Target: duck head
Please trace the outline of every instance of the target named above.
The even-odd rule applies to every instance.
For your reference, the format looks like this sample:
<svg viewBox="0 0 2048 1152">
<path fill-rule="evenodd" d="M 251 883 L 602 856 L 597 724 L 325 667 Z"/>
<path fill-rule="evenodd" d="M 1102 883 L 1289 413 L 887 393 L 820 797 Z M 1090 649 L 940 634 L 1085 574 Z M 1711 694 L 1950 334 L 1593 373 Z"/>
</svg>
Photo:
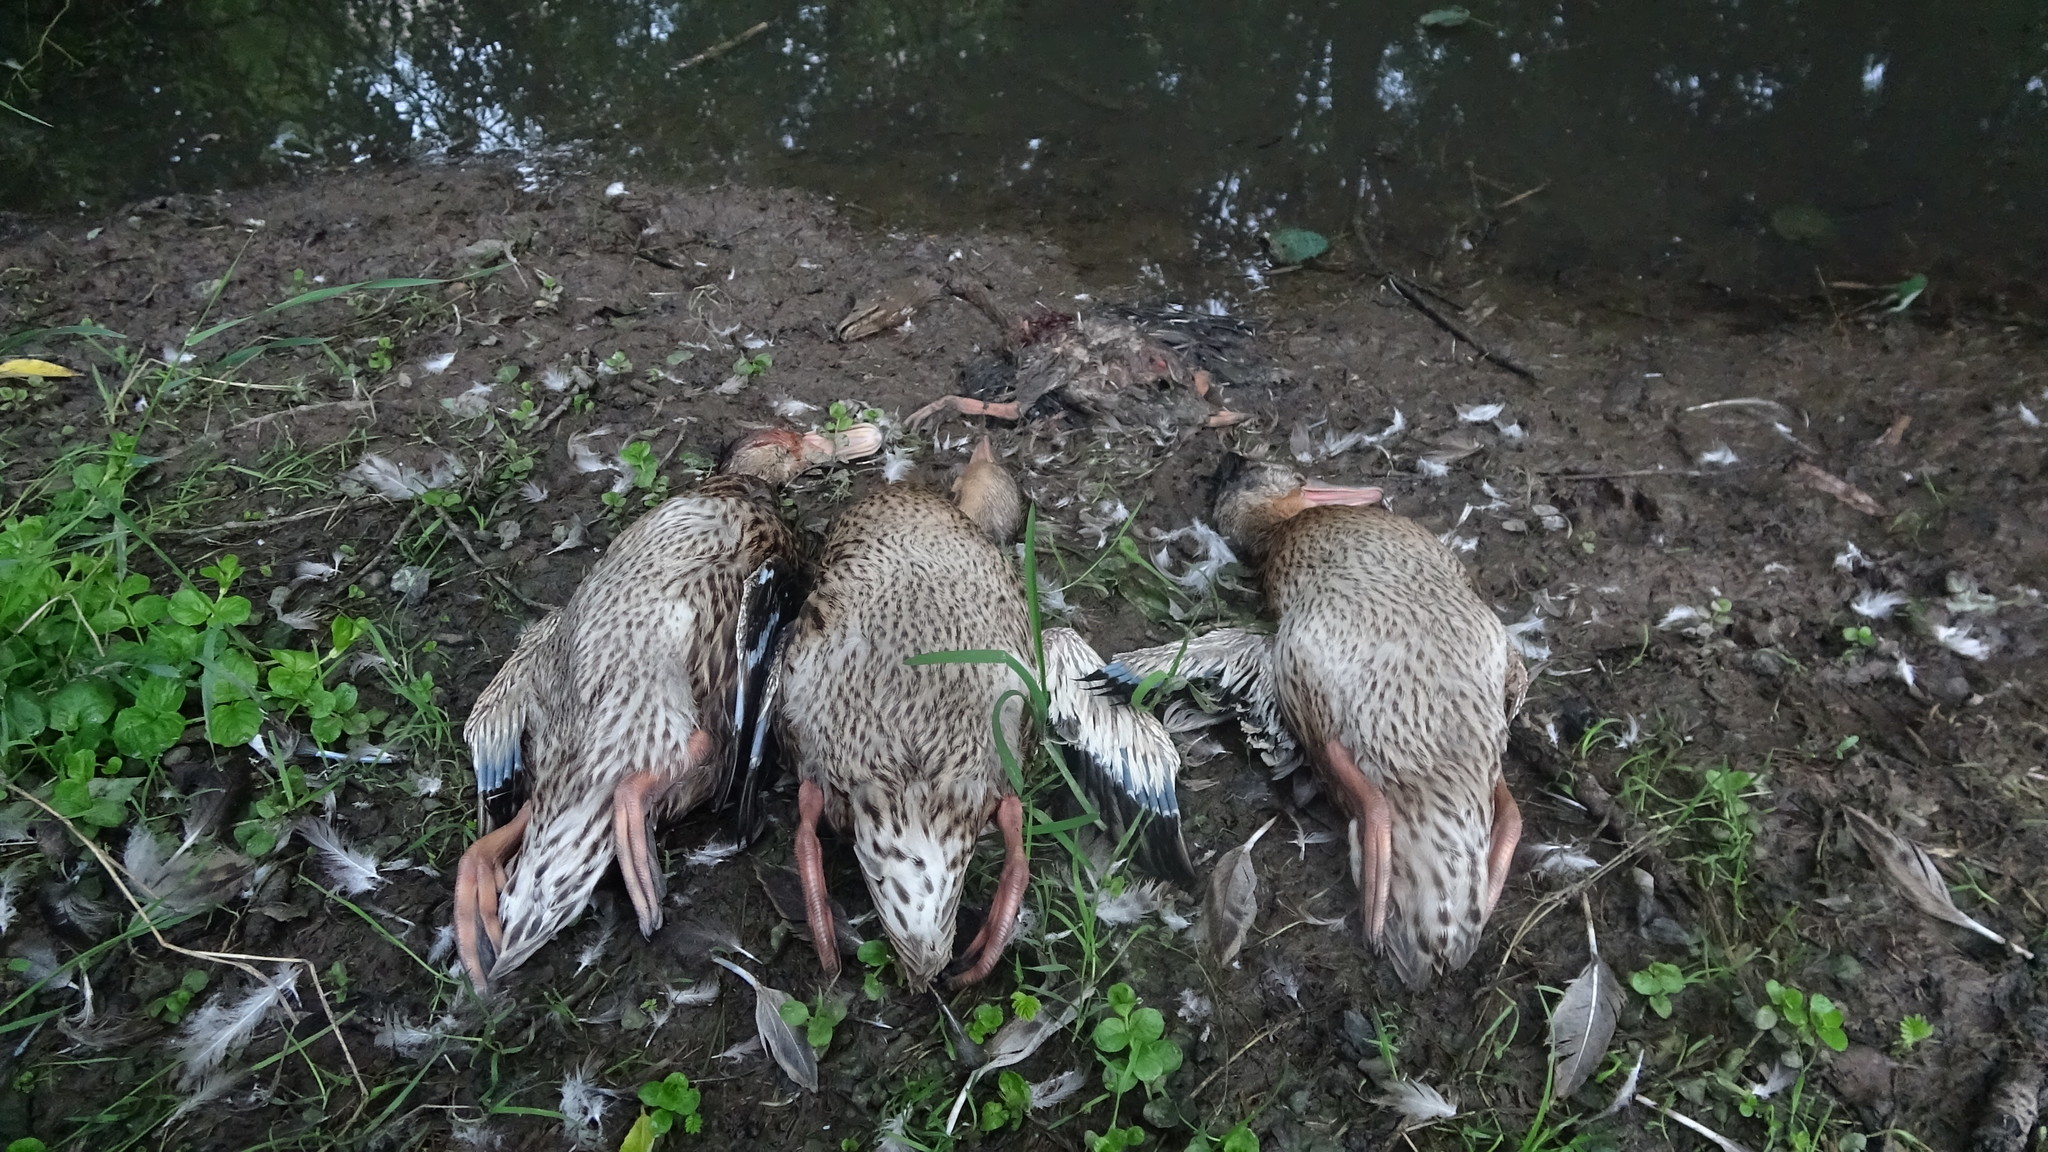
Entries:
<svg viewBox="0 0 2048 1152">
<path fill-rule="evenodd" d="M 1022 494 L 1013 476 L 997 459 L 989 439 L 984 437 L 976 447 L 966 467 L 953 485 L 956 505 L 1000 546 L 1013 538 L 1022 524 L 1024 507 Z"/>
<path fill-rule="evenodd" d="M 1257 461 L 1232 453 L 1225 460 L 1214 481 L 1213 511 L 1219 530 L 1239 549 L 1252 557 L 1263 553 L 1270 534 L 1287 520 L 1311 507 L 1369 505 L 1379 503 L 1382 493 L 1378 488 L 1335 485 L 1307 480 L 1289 466 L 1271 461 Z"/>
<path fill-rule="evenodd" d="M 880 430 L 869 424 L 856 424 L 840 432 L 804 433 L 785 427 L 762 428 L 744 435 L 727 450 L 718 470 L 723 473 L 753 476 L 774 485 L 784 484 L 812 468 L 834 463 L 845 463 L 871 456 L 880 450 L 883 440 Z"/>
<path fill-rule="evenodd" d="M 889 806 L 897 809 L 882 820 L 856 820 L 854 847 L 874 903 L 907 987 L 914 991 L 927 988 L 954 958 L 955 927 L 963 883 L 973 853 L 979 829 L 972 820 L 947 818 L 955 806 L 915 795 L 890 798 Z"/>
</svg>

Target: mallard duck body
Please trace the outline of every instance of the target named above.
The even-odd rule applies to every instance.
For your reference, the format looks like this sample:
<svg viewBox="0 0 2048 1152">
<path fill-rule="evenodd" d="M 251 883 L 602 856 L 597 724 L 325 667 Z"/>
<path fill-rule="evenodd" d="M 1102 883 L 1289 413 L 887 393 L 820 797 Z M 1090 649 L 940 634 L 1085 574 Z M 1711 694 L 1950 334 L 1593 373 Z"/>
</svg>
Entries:
<svg viewBox="0 0 2048 1152">
<path fill-rule="evenodd" d="M 879 442 L 869 428 L 856 448 L 808 445 L 793 433 L 773 429 L 742 442 L 722 470 L 691 493 L 667 501 L 622 531 L 563 606 L 530 627 L 472 710 L 463 732 L 474 754 L 484 835 L 464 856 L 458 876 L 455 924 L 462 958 L 479 988 L 514 969 L 580 913 L 611 861 L 619 859 L 643 934 L 660 928 L 664 883 L 650 838 L 655 824 L 694 808 L 736 777 L 762 707 L 768 650 L 794 604 L 796 543 L 776 511 L 774 485 L 835 451 L 863 455 Z M 511 820 L 492 830 L 491 812 L 506 795 L 526 797 Z"/>
<path fill-rule="evenodd" d="M 1278 527 L 1260 570 L 1277 627 L 1272 643 L 1273 675 L 1284 713 L 1333 796 L 1346 796 L 1356 772 L 1379 790 L 1389 811 L 1387 900 L 1367 891 L 1367 906 L 1387 909 L 1385 950 L 1406 982 L 1418 984 L 1434 970 L 1459 968 L 1470 958 L 1497 894 L 1490 865 L 1501 759 L 1506 745 L 1510 667 L 1520 668 L 1499 618 L 1476 596 L 1460 563 L 1425 528 L 1377 507 L 1319 507 L 1307 509 Z M 1369 822 L 1353 821 L 1355 855 L 1365 856 Z"/>
<path fill-rule="evenodd" d="M 815 826 L 820 816 L 848 835 L 907 984 L 923 988 L 953 960 L 954 927 L 966 871 L 979 835 L 993 819 L 1005 839 L 1005 865 L 988 915 L 966 953 L 957 983 L 973 983 L 991 972 L 1012 935 L 1029 872 L 1022 836 L 1022 807 L 997 746 L 997 730 L 1013 757 L 1025 758 L 1023 685 L 1010 665 L 994 662 L 910 664 L 911 658 L 945 652 L 1000 653 L 1027 669 L 1035 666 L 1024 595 L 1006 547 L 1020 520 L 1022 496 L 983 442 L 960 481 L 957 501 L 910 485 L 885 489 L 844 510 L 829 533 L 812 591 L 790 630 L 780 678 L 780 745 L 800 776 L 797 854 L 813 941 L 833 940 Z M 1099 666 L 1100 658 L 1069 630 L 1046 633 L 1055 727 L 1129 797 L 1126 808 L 1156 816 L 1153 843 L 1168 839 L 1184 865 L 1171 783 L 1172 743 L 1156 720 L 1127 714 L 1099 723 L 1095 699 L 1078 676 Z M 836 974 L 838 953 L 829 943 L 819 946 L 820 964 Z M 1115 741 L 1115 748 L 1089 748 L 1090 739 Z"/>
<path fill-rule="evenodd" d="M 941 493 L 892 486 L 843 511 L 825 543 L 816 583 L 790 632 L 782 674 L 782 748 L 798 767 L 805 797 L 820 796 L 824 819 L 848 833 L 899 963 L 912 986 L 924 986 L 951 961 L 960 891 L 976 841 L 1006 798 L 1016 801 L 997 751 L 992 723 L 998 699 L 1019 687 L 1014 673 L 1004 665 L 963 663 L 908 665 L 908 658 L 934 652 L 978 650 L 1004 652 L 1029 664 L 1024 602 L 1010 563 L 989 533 Z M 1022 709 L 1014 697 L 1002 714 L 1002 737 L 1013 751 L 1022 751 Z"/>
<path fill-rule="evenodd" d="M 1127 688 L 1152 671 L 1168 668 L 1226 699 L 1278 769 L 1305 758 L 1345 817 L 1366 932 L 1411 987 L 1468 961 L 1501 891 L 1520 828 L 1520 815 L 1501 775 L 1509 719 L 1520 703 L 1527 679 L 1500 620 L 1478 596 L 1458 559 L 1422 526 L 1374 505 L 1378 491 L 1309 484 L 1283 467 L 1233 460 L 1216 507 L 1219 524 L 1258 567 L 1275 628 L 1272 634 L 1221 628 L 1184 645 L 1166 645 L 1121 655 L 1104 669 L 1103 679 Z"/>
</svg>

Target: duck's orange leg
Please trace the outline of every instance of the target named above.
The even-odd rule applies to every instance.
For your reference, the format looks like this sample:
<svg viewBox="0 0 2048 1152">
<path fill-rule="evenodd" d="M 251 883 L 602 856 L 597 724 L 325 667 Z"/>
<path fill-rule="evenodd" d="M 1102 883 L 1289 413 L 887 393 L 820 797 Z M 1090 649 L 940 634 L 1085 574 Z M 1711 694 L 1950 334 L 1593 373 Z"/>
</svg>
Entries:
<svg viewBox="0 0 2048 1152">
<path fill-rule="evenodd" d="M 1023 840 L 1021 799 L 1012 793 L 1004 797 L 997 806 L 995 818 L 1005 842 L 1005 862 L 996 894 L 981 928 L 969 946 L 967 954 L 976 958 L 974 966 L 951 981 L 955 989 L 976 983 L 990 974 L 1015 934 L 1023 897 L 1029 882 L 1028 856 Z"/>
<path fill-rule="evenodd" d="M 828 979 L 836 979 L 840 968 L 835 922 L 829 900 L 822 860 L 822 851 L 816 830 L 818 821 L 823 811 L 825 799 L 821 787 L 806 779 L 799 786 L 799 819 L 794 846 L 797 869 L 801 883 L 808 925 L 821 966 Z"/>
<path fill-rule="evenodd" d="M 1334 739 L 1324 745 L 1330 780 L 1338 788 L 1338 799 L 1351 821 L 1352 846 L 1360 869 L 1357 881 L 1361 896 L 1366 936 L 1376 945 L 1381 942 L 1391 889 L 1391 811 L 1384 794 L 1360 769 L 1348 749 Z"/>
<path fill-rule="evenodd" d="M 650 936 L 661 927 L 663 916 L 661 904 L 665 889 L 665 878 L 657 864 L 652 844 L 654 814 L 673 780 L 665 774 L 644 771 L 629 775 L 618 784 L 613 795 L 614 838 L 618 862 L 643 935 Z"/>
<path fill-rule="evenodd" d="M 912 413 L 908 421 L 914 427 L 948 412 L 964 416 L 984 416 L 1007 420 L 1017 420 L 1021 415 L 1018 402 L 987 402 L 968 397 L 955 395 L 942 397 Z"/>
<path fill-rule="evenodd" d="M 484 991 L 504 933 L 498 907 L 499 895 L 506 883 L 505 864 L 519 847 L 531 815 L 530 801 L 507 824 L 480 838 L 463 853 L 458 866 L 453 919 L 459 955 L 477 990 Z"/>
<path fill-rule="evenodd" d="M 1488 857 L 1488 886 L 1483 915 L 1490 916 L 1504 889 L 1512 859 L 1520 838 L 1522 822 L 1518 807 L 1507 787 L 1504 776 L 1497 776 L 1494 791 L 1495 808 Z"/>
<path fill-rule="evenodd" d="M 652 844 L 653 827 L 666 799 L 679 780 L 709 763 L 716 749 L 709 734 L 700 728 L 687 737 L 681 769 L 675 773 L 644 771 L 628 775 L 616 787 L 613 794 L 614 835 L 616 854 L 643 936 L 651 937 L 663 924 L 662 898 L 665 894 L 665 875 L 660 868 Z"/>
</svg>

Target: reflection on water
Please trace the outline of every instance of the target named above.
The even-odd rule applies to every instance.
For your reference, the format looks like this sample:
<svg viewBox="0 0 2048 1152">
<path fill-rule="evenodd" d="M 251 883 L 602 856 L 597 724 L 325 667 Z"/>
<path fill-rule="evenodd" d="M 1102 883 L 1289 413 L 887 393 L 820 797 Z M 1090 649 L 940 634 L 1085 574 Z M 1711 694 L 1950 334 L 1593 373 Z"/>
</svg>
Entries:
<svg viewBox="0 0 2048 1152">
<path fill-rule="evenodd" d="M 1463 27 L 1424 29 L 1419 5 L 1240 0 L 856 0 L 848 3 L 362 0 L 324 4 L 235 0 L 156 5 L 34 0 L 0 32 L 13 80 L 0 97 L 54 125 L 43 129 L 0 109 L 0 198 L 13 207 L 46 211 L 274 178 L 301 167 L 439 153 L 516 152 L 539 173 L 558 167 L 707 177 L 725 173 L 828 190 L 888 219 L 1044 228 L 1108 273 L 1179 279 L 1243 265 L 1269 221 L 1341 232 L 1357 217 L 1416 260 L 1477 245 L 1542 278 L 1643 276 L 1746 290 L 1808 291 L 1815 275 L 1899 279 L 1912 270 L 1980 289 L 2039 279 L 2048 237 L 2048 13 L 2034 0 L 1986 0 L 1961 20 L 1923 4 L 1667 0 L 1661 4 L 1513 3 L 1476 7 Z M 767 32 L 700 67 L 676 71 L 678 62 L 764 19 Z"/>
</svg>

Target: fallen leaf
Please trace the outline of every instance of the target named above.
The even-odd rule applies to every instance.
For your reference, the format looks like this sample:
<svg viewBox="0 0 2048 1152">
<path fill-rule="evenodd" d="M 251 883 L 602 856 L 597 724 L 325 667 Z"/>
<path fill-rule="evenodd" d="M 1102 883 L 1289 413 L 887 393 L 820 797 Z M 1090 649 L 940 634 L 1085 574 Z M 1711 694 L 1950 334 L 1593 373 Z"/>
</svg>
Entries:
<svg viewBox="0 0 2048 1152">
<path fill-rule="evenodd" d="M 1922 847 L 1898 834 L 1857 809 L 1844 808 L 1851 819 L 1849 828 L 1872 859 L 1879 864 L 1898 891 L 1915 907 L 1927 915 L 1967 929 L 2008 948 L 2031 961 L 2034 955 L 2016 941 L 2011 941 L 1957 909 L 1946 883 L 1929 855 Z"/>
<path fill-rule="evenodd" d="M 1853 485 L 1803 460 L 1794 465 L 1792 471 L 1801 482 L 1833 497 L 1842 503 L 1860 512 L 1873 516 L 1885 516 L 1885 510 L 1874 498 Z"/>
<path fill-rule="evenodd" d="M 38 378 L 43 379 L 76 377 L 81 374 L 73 370 L 54 363 L 37 359 L 16 358 L 0 362 L 0 376 L 20 378 Z"/>
<path fill-rule="evenodd" d="M 1329 247 L 1329 241 L 1321 234 L 1307 229 L 1283 228 L 1266 231 L 1259 236 L 1276 265 L 1298 265 L 1325 253 Z"/>
</svg>

